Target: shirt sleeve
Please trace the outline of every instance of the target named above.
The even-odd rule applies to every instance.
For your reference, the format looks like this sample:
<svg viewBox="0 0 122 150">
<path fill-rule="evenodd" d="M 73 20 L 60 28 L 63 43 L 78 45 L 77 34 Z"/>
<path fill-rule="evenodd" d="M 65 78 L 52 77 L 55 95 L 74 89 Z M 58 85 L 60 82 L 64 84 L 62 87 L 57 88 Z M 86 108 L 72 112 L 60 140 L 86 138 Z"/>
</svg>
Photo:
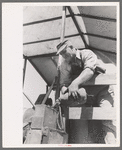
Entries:
<svg viewBox="0 0 122 150">
<path fill-rule="evenodd" d="M 95 70 L 97 62 L 97 57 L 95 53 L 94 53 L 90 50 L 82 50 L 81 53 L 82 60 L 84 68 L 83 66 L 83 70 L 87 68 L 89 68 L 94 71 L 92 72 L 95 72 Z"/>
<path fill-rule="evenodd" d="M 71 66 L 69 65 L 64 61 L 63 61 L 60 66 L 60 87 L 65 86 L 67 87 L 71 82 L 72 81 L 71 72 Z"/>
</svg>

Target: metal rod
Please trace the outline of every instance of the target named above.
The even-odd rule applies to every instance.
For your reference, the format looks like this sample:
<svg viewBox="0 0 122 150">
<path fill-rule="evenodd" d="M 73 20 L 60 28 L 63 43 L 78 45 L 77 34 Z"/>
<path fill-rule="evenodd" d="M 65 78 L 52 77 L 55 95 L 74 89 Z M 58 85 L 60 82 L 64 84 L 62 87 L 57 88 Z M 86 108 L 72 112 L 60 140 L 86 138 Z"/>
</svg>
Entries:
<svg viewBox="0 0 122 150">
<path fill-rule="evenodd" d="M 116 41 L 117 39 L 113 37 L 110 37 L 99 35 L 91 33 L 83 33 L 83 35 L 93 36 L 96 37 L 105 39 L 110 40 Z"/>
<path fill-rule="evenodd" d="M 28 96 L 23 92 L 24 95 L 32 105 L 35 110 L 35 106 Z"/>
<path fill-rule="evenodd" d="M 41 20 L 33 22 L 30 22 L 23 24 L 23 26 L 34 25 L 34 24 L 43 23 L 47 22 L 52 21 L 58 20 L 62 18 L 62 16 L 57 17 L 51 18 L 49 19 Z M 72 17 L 69 15 L 65 16 L 68 17 Z"/>
<path fill-rule="evenodd" d="M 48 85 L 46 85 L 46 94 L 48 91 Z"/>
<path fill-rule="evenodd" d="M 47 99 L 49 96 L 52 90 L 55 83 L 57 79 L 57 77 L 54 78 L 56 79 L 54 79 L 52 84 L 45 96 L 42 102 L 42 104 L 45 104 Z"/>
<path fill-rule="evenodd" d="M 103 17 L 99 16 L 95 16 L 86 14 L 75 14 L 75 16 L 79 16 L 91 19 L 96 19 L 105 21 L 116 22 L 116 19 L 112 18 Z"/>
<path fill-rule="evenodd" d="M 25 75 L 27 63 L 27 59 L 25 58 L 24 57 L 24 62 L 23 75 L 23 88 L 24 86 Z"/>
</svg>

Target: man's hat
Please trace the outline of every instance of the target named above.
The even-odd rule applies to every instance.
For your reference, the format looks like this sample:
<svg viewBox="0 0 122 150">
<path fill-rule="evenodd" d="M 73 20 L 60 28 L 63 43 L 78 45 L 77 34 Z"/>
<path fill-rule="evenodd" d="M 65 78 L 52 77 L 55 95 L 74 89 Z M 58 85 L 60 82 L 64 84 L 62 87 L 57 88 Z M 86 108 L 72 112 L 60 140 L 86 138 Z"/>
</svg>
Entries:
<svg viewBox="0 0 122 150">
<path fill-rule="evenodd" d="M 66 47 L 71 46 L 72 46 L 72 43 L 68 40 L 66 40 L 58 44 L 56 48 L 57 48 L 57 52 L 56 55 L 60 54 L 63 50 L 66 50 Z"/>
</svg>

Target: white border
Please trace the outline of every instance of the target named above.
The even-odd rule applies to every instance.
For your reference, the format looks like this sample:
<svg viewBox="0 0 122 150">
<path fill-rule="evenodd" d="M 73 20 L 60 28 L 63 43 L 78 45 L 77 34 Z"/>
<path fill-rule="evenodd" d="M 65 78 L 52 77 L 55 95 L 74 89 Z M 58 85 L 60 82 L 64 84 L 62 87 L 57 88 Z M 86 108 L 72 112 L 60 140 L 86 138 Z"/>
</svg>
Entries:
<svg viewBox="0 0 122 150">
<path fill-rule="evenodd" d="M 22 60 L 23 50 L 22 43 L 23 43 L 22 39 L 23 35 L 22 25 L 23 17 L 23 6 L 61 6 L 65 5 L 76 6 L 80 5 L 85 6 L 92 6 L 90 5 L 99 6 L 117 6 L 117 61 L 117 77 L 118 91 L 117 93 L 118 103 L 117 105 L 119 106 L 120 95 L 119 83 L 120 85 L 120 58 L 119 60 L 120 52 L 120 34 L 119 30 L 120 25 L 119 20 L 120 20 L 119 11 L 119 2 L 82 2 L 72 3 L 66 2 L 67 3 L 62 3 L 56 2 L 58 3 L 2 3 L 2 69 L 2 91 L 2 133 L 3 139 L 2 144 L 4 148 L 13 147 L 28 147 L 26 148 L 33 147 L 87 147 L 117 147 L 120 145 L 119 141 L 116 145 L 96 144 L 55 144 L 47 145 L 49 144 L 39 145 L 27 145 L 21 144 L 22 138 L 22 129 L 21 131 L 22 123 L 22 111 L 23 107 L 22 100 L 23 99 L 22 94 L 22 74 L 23 64 Z M 120 122 L 118 121 L 118 125 L 117 138 L 118 140 L 120 137 L 120 125 L 119 127 Z M 118 107 L 117 115 L 119 121 L 120 120 L 120 108 Z"/>
</svg>

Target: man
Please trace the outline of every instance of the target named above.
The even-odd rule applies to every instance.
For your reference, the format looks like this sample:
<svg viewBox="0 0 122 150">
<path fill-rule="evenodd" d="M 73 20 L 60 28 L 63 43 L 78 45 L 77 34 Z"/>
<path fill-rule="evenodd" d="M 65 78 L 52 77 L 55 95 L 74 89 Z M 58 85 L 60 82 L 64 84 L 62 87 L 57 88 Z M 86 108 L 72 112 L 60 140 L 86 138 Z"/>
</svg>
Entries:
<svg viewBox="0 0 122 150">
<path fill-rule="evenodd" d="M 112 86 L 106 85 L 99 85 L 83 87 L 83 84 L 89 80 L 96 74 L 101 73 L 105 73 L 105 70 L 95 54 L 91 50 L 87 49 L 79 50 L 73 47 L 72 43 L 67 40 L 57 45 L 57 50 L 58 50 L 57 54 L 60 54 L 63 58 L 64 59 L 60 66 L 60 78 L 61 94 L 60 99 L 63 101 L 64 99 L 66 100 L 70 99 L 71 100 L 67 101 L 69 103 L 62 102 L 65 106 L 65 104 L 71 106 L 70 101 L 73 101 L 82 104 L 87 103 L 89 95 L 92 95 L 94 98 L 94 103 L 97 103 L 97 106 L 109 108 L 107 107 L 112 107 L 114 102 L 114 92 Z M 115 144 L 116 140 L 115 139 L 115 132 L 116 128 L 113 121 L 111 120 L 112 121 L 105 120 L 107 121 L 102 121 L 103 127 L 104 125 L 105 137 L 105 143 L 110 144 Z"/>
</svg>

